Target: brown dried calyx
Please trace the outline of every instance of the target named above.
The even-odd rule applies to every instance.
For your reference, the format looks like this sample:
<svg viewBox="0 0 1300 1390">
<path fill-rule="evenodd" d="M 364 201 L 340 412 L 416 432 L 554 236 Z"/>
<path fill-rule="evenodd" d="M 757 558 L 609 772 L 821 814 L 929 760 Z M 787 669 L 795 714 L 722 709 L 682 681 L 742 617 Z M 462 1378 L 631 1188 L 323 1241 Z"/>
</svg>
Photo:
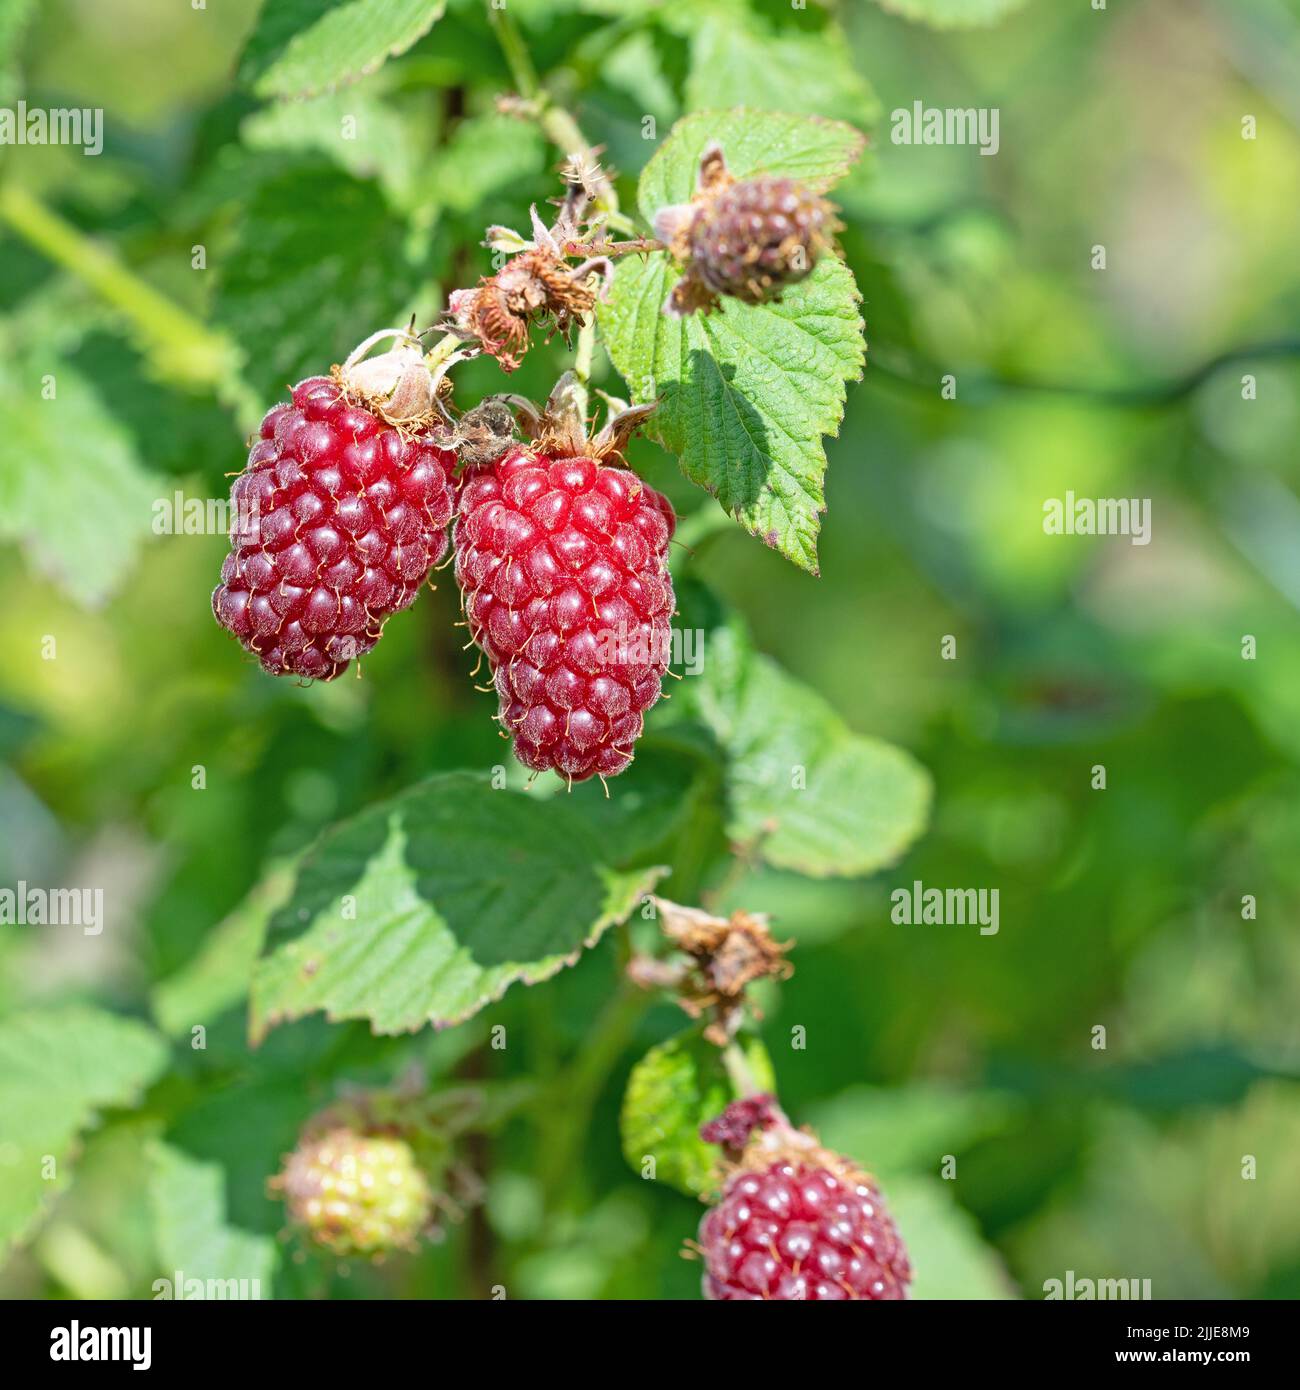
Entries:
<svg viewBox="0 0 1300 1390">
<path fill-rule="evenodd" d="M 656 402 L 635 406 L 601 393 L 609 408 L 606 423 L 598 433 L 590 434 L 587 413 L 587 388 L 571 370 L 560 377 L 542 410 L 524 396 L 505 393 L 488 398 L 455 421 L 452 433 L 444 439 L 447 446 L 456 449 L 462 463 L 468 466 L 492 465 L 518 442 L 520 432 L 536 453 L 552 458 L 583 457 L 610 464 L 622 464 L 624 450 L 633 433 L 656 408 Z"/>
<path fill-rule="evenodd" d="M 591 311 L 613 272 L 613 262 L 606 256 L 587 256 L 576 267 L 568 264 L 575 244 L 581 248 L 586 210 L 605 176 L 585 163 L 570 160 L 563 174 L 569 186 L 554 225 L 547 229 L 534 206 L 531 210 L 531 241 L 506 227 L 489 227 L 486 245 L 497 252 L 515 252 L 500 270 L 471 289 L 455 291 L 450 297 L 444 327 L 479 345 L 482 351 L 496 358 L 505 372 L 515 371 L 527 351 L 532 324 L 541 324 L 549 337 L 557 331 L 567 337 L 572 327 Z"/>
<path fill-rule="evenodd" d="M 715 310 L 724 295 L 752 305 L 779 300 L 783 288 L 806 278 L 841 228 L 834 205 L 789 178 L 765 175 L 739 181 L 730 173 L 721 147 L 714 142 L 701 156 L 696 191 L 691 201 L 662 209 L 655 218 L 654 231 L 686 270 L 663 306 L 665 314 L 674 317 Z"/>
<path fill-rule="evenodd" d="M 746 987 L 763 978 L 787 979 L 794 969 L 785 956 L 794 943 L 777 943 L 771 936 L 765 916 L 738 911 L 726 919 L 655 898 L 665 937 L 688 959 L 684 965 L 639 957 L 628 968 L 633 980 L 644 987 L 666 987 L 674 990 L 681 1008 L 694 1019 L 713 1014 L 703 1035 L 717 1046 L 725 1046 L 735 1034 L 744 1018 Z"/>
</svg>

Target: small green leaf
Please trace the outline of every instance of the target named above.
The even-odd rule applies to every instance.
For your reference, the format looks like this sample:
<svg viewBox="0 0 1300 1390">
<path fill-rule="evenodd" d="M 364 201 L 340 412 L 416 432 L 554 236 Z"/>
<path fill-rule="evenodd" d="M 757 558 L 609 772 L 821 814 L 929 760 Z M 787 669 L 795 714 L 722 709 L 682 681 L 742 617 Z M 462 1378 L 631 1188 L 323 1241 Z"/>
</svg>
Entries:
<svg viewBox="0 0 1300 1390">
<path fill-rule="evenodd" d="M 620 1119 L 623 1152 L 627 1161 L 637 1172 L 645 1171 L 647 1159 L 654 1160 L 654 1178 L 693 1196 L 706 1192 L 714 1183 L 718 1148 L 700 1139 L 699 1128 L 718 1115 L 736 1096 L 723 1064 L 721 1051 L 692 1029 L 651 1049 L 634 1067 L 627 1084 Z M 775 1090 L 771 1061 L 760 1039 L 754 1038 L 745 1045 L 746 1057 L 760 1088 Z"/>
<path fill-rule="evenodd" d="M 379 325 L 404 319 L 423 279 L 419 269 L 408 260 L 402 225 L 392 217 L 383 196 L 373 185 L 345 177 L 323 164 L 294 167 L 256 185 L 237 223 L 235 243 L 221 261 L 213 314 L 247 352 L 247 377 L 268 401 L 305 376 L 325 372 Z M 321 227 L 329 227 L 329 237 L 322 240 Z"/>
<path fill-rule="evenodd" d="M 376 1033 L 412 1031 L 427 1023 L 447 1025 L 468 1018 L 518 980 L 535 984 L 571 964 L 614 923 L 623 920 L 663 872 L 654 868 L 619 874 L 605 865 L 600 837 L 572 808 L 493 787 L 486 779 L 466 773 L 443 774 L 328 831 L 305 858 L 290 900 L 274 917 L 252 982 L 251 1027 L 256 1040 L 277 1023 L 323 1009 L 332 1020 L 366 1018 Z"/>
<path fill-rule="evenodd" d="M 995 25 L 1008 15 L 1024 6 L 1027 0 L 876 0 L 881 8 L 892 14 L 939 29 L 975 28 Z"/>
<path fill-rule="evenodd" d="M 224 1174 L 219 1164 L 202 1162 L 163 1142 L 150 1145 L 148 1183 L 160 1270 L 167 1279 L 174 1280 L 178 1272 L 184 1275 L 187 1288 L 191 1279 L 205 1282 L 201 1298 L 269 1298 L 276 1255 L 274 1238 L 243 1231 L 227 1225 Z M 173 1299 L 186 1297 L 186 1288 L 172 1288 Z M 215 1281 L 224 1292 L 215 1292 L 207 1281 Z"/>
<path fill-rule="evenodd" d="M 445 11 L 445 0 L 345 0 L 326 5 L 319 0 L 268 0 L 245 57 L 244 76 L 256 75 L 253 88 L 259 96 L 300 97 L 324 93 L 376 70 L 390 57 L 399 56 L 425 35 Z"/>
<path fill-rule="evenodd" d="M 867 875 L 895 861 L 925 828 L 931 796 L 930 776 L 905 752 L 883 741 L 853 733 L 821 696 L 754 649 L 740 621 L 734 617 L 706 633 L 703 674 L 685 681 L 670 718 L 696 718 L 710 729 L 727 759 L 728 835 L 772 865 L 812 875 Z"/>
<path fill-rule="evenodd" d="M 151 504 L 160 491 L 155 478 L 140 466 L 125 432 L 107 410 L 97 394 L 72 367 L 57 361 L 36 362 L 32 358 L 0 368 L 0 436 L 5 440 L 0 456 L 0 539 L 20 540 L 38 569 L 84 606 L 98 605 L 112 593 L 133 561 L 138 545 L 150 535 Z M 54 389 L 51 399 L 43 395 L 43 380 Z"/>
<path fill-rule="evenodd" d="M 27 1234 L 51 1196 L 67 1184 L 77 1134 L 93 1125 L 101 1108 L 135 1104 L 142 1090 L 162 1072 L 167 1060 L 166 1046 L 156 1034 L 142 1024 L 87 1007 L 71 1006 L 12 1016 L 0 1023 L 0 1253 Z"/>
</svg>

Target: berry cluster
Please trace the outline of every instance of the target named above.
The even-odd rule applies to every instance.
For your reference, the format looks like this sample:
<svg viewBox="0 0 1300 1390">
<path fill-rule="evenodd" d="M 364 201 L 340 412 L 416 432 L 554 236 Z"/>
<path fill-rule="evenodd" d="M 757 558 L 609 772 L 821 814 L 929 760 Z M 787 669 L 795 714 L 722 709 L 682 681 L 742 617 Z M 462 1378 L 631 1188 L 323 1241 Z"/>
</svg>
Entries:
<svg viewBox="0 0 1300 1390">
<path fill-rule="evenodd" d="M 530 239 L 504 228 L 490 228 L 489 243 L 515 252 L 494 276 L 449 298 L 444 345 L 426 356 L 415 328 L 382 330 L 364 341 L 330 377 L 308 377 L 265 416 L 243 472 L 233 484 L 231 546 L 211 601 L 214 615 L 271 674 L 331 681 L 376 645 L 388 617 L 411 604 L 448 545 L 446 529 L 456 509 L 456 571 L 472 639 L 486 655 L 499 701 L 498 718 L 525 767 L 557 772 L 571 782 L 624 771 L 669 664 L 674 593 L 665 556 L 677 521 L 670 502 L 622 466 L 622 445 L 654 405 L 617 408 L 599 437 L 586 438 L 586 384 L 562 377 L 544 414 L 514 396 L 492 400 L 459 418 L 450 407 L 449 365 L 470 355 L 490 354 L 505 371 L 517 366 L 536 326 L 565 334 L 591 315 L 601 286 L 613 277 L 612 254 L 663 249 L 647 239 L 612 244 L 592 210 L 609 181 L 596 165 L 570 159 L 559 215 L 549 228 L 533 209 Z M 737 182 L 716 144 L 703 152 L 693 201 L 661 211 L 655 230 L 685 269 L 666 308 L 674 314 L 710 310 L 726 295 L 757 305 L 808 273 L 836 228 L 832 206 L 789 180 L 765 175 Z M 368 352 L 384 338 L 397 343 L 375 358 Z M 504 401 L 533 418 L 516 423 Z M 517 443 L 520 422 L 530 443 Z"/>
</svg>

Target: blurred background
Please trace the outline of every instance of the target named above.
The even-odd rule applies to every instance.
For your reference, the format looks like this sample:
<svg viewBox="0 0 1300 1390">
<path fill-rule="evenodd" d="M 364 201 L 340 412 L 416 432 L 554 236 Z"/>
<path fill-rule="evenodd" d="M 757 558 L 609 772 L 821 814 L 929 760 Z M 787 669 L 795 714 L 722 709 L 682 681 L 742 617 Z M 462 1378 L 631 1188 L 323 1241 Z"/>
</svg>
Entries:
<svg viewBox="0 0 1300 1390">
<path fill-rule="evenodd" d="M 830 454 L 819 580 L 732 528 L 709 535 L 695 570 L 747 616 L 759 646 L 826 696 L 854 729 L 902 744 L 935 778 L 933 824 L 905 861 L 868 881 L 806 879 L 762 869 L 732 878 L 725 902 L 766 910 L 795 948 L 796 975 L 770 995 L 765 1026 L 788 1111 L 876 1168 L 933 1296 L 1037 1298 L 1053 1277 L 1151 1278 L 1155 1297 L 1296 1297 L 1300 1284 L 1300 339 L 1300 8 L 1283 0 L 987 5 L 989 28 L 937 28 L 906 16 L 962 7 L 858 0 L 800 11 L 760 0 L 655 6 L 643 0 L 509 0 L 538 70 L 623 177 L 624 198 L 671 121 L 691 108 L 745 103 L 836 116 L 873 131 L 870 153 L 837 195 L 867 320 L 868 365 Z M 376 326 L 435 310 L 487 268 L 482 229 L 552 195 L 555 151 L 492 104 L 512 83 L 479 0 L 462 0 L 403 56 L 338 94 L 280 104 L 257 88 L 278 37 L 256 0 L 169 6 L 154 0 L 0 0 L 0 105 L 102 107 L 104 151 L 0 146 L 0 884 L 102 882 L 115 905 L 113 932 L 0 927 L 0 1013 L 86 1001 L 169 1028 L 166 987 L 266 871 L 330 824 L 438 769 L 488 766 L 500 757 L 489 700 L 473 691 L 450 578 L 390 626 L 360 678 L 305 689 L 263 676 L 213 622 L 207 601 L 227 545 L 222 535 L 152 535 L 155 498 L 224 496 L 250 426 L 287 383 L 327 367 Z M 517 990 L 459 1030 L 391 1041 L 307 1020 L 248 1052 L 239 1000 L 134 1111 L 113 1111 L 83 1145 L 73 1182 L 0 1274 L 4 1296 L 145 1294 L 162 1266 L 132 1179 L 156 1136 L 221 1169 L 231 1225 L 271 1237 L 283 1220 L 263 1186 L 303 1119 L 349 1080 L 389 1078 L 416 1057 L 436 1074 L 545 1078 L 572 1064 L 615 976 L 607 948 L 539 991 Z M 420 1256 L 349 1272 L 285 1259 L 274 1281 L 280 1296 L 461 1296 L 508 1267 L 511 1297 L 693 1297 L 699 1272 L 676 1253 L 699 1217 L 691 1200 L 639 1180 L 620 1154 L 616 1114 L 627 1069 L 681 1020 L 662 1008 L 640 1018 L 591 1097 L 593 1115 L 544 1191 L 527 1125 L 507 1126 L 475 1155 L 488 1180 L 485 1211 Z M 1000 932 L 891 923 L 889 891 L 912 882 L 1000 889 Z M 1151 499 L 1152 542 L 1044 534 L 1043 503 L 1066 494 Z M 890 112 L 914 104 L 998 109 L 1001 149 L 892 144 Z M 686 512 L 715 506 L 644 440 L 630 458 Z M 562 342 L 534 351 L 510 388 L 539 398 L 568 359 Z M 493 365 L 473 363 L 456 377 L 462 405 L 500 386 Z M 480 1050 L 492 1025 L 527 1031 L 528 1047 L 497 1056 Z M 798 1024 L 818 1038 L 804 1053 L 783 1044 Z M 339 140 L 340 116 L 356 112 L 360 137 Z M 53 373 L 60 410 L 40 398 Z"/>
</svg>

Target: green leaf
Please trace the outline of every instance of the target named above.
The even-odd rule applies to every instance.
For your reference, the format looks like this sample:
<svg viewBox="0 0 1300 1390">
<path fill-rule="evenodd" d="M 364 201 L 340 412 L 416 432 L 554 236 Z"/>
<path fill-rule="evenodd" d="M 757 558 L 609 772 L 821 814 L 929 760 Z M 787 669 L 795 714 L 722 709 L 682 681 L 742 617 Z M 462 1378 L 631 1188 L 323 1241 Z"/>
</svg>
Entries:
<svg viewBox="0 0 1300 1390">
<path fill-rule="evenodd" d="M 846 36 L 834 22 L 812 31 L 802 26 L 767 29 L 744 13 L 707 13 L 692 36 L 690 71 L 686 86 L 687 107 L 759 106 L 778 111 L 842 117 L 864 126 L 874 125 L 881 113 L 880 103 L 866 78 L 853 66 Z"/>
<path fill-rule="evenodd" d="M 983 27 L 997 24 L 1006 16 L 1023 7 L 1027 0 L 876 0 L 881 8 L 892 14 L 939 29 L 953 29 Z"/>
<path fill-rule="evenodd" d="M 193 959 L 154 989 L 152 1000 L 153 1013 L 161 1029 L 171 1038 L 184 1034 L 197 1025 L 208 1028 L 221 1014 L 247 996 L 252 970 L 258 959 L 270 916 L 284 904 L 294 883 L 295 866 L 282 865 L 272 869 L 231 914 L 212 929 Z"/>
<path fill-rule="evenodd" d="M 415 126 L 369 85 L 300 102 L 272 104 L 248 116 L 241 125 L 241 141 L 251 150 L 282 150 L 320 153 L 356 179 L 376 178 L 394 206 L 407 206 L 425 152 Z"/>
<path fill-rule="evenodd" d="M 514 189 L 534 178 L 545 169 L 545 145 L 537 129 L 517 120 L 494 114 L 470 117 L 459 122 L 449 140 L 429 166 L 423 181 L 431 204 L 459 213 L 470 213 L 495 193 Z"/>
<path fill-rule="evenodd" d="M 71 1006 L 12 1016 L 0 1023 L 0 1253 L 31 1230 L 51 1196 L 65 1186 L 77 1135 L 94 1124 L 99 1109 L 135 1104 L 142 1090 L 162 1072 L 168 1056 L 165 1044 L 153 1031 L 139 1023 L 87 1007 Z"/>
<path fill-rule="evenodd" d="M 254 89 L 258 95 L 284 98 L 318 95 L 377 70 L 390 57 L 399 56 L 425 35 L 445 11 L 445 0 L 345 0 L 326 5 L 317 0 L 269 0 L 245 56 L 244 73 L 246 79 L 255 74 Z"/>
<path fill-rule="evenodd" d="M 698 1030 L 689 1030 L 651 1049 L 635 1066 L 627 1082 L 620 1119 L 623 1154 L 634 1171 L 643 1172 L 647 1159 L 654 1159 L 654 1178 L 693 1196 L 706 1192 L 714 1185 L 718 1147 L 705 1143 L 699 1136 L 700 1127 L 717 1116 L 736 1096 L 717 1047 L 703 1039 Z M 747 1059 L 760 1087 L 775 1090 L 771 1061 L 760 1039 L 754 1038 L 745 1045 Z"/>
<path fill-rule="evenodd" d="M 179 1270 L 188 1280 L 217 1281 L 225 1287 L 224 1295 L 205 1288 L 202 1297 L 269 1297 L 276 1256 L 275 1239 L 227 1226 L 224 1174 L 219 1164 L 202 1162 L 167 1144 L 157 1141 L 150 1146 L 148 1184 L 161 1272 L 172 1281 Z M 172 1298 L 183 1298 L 185 1290 L 173 1287 Z"/>
<path fill-rule="evenodd" d="M 919 1300 L 1001 1300 L 1015 1297 L 1012 1285 L 996 1253 L 984 1242 L 974 1219 L 951 1198 L 946 1184 L 931 1178 L 910 1177 L 893 1181 L 881 1194 L 907 1248 L 914 1275 L 910 1296 Z"/>
<path fill-rule="evenodd" d="M 811 1109 L 806 1118 L 828 1147 L 853 1155 L 869 1172 L 886 1175 L 907 1171 L 937 1174 L 945 1154 L 956 1154 L 979 1140 L 1003 1130 L 1017 1112 L 1014 1097 L 997 1092 L 962 1089 L 934 1084 L 915 1084 L 902 1089 L 887 1089 L 864 1086 L 853 1087 Z"/>
<path fill-rule="evenodd" d="M 492 788 L 487 780 L 465 772 L 440 775 L 326 833 L 304 860 L 292 897 L 274 919 L 253 979 L 251 1025 L 255 1040 L 277 1023 L 323 1009 L 332 1020 L 366 1018 L 376 1033 L 412 1031 L 426 1023 L 449 1024 L 468 1018 L 519 980 L 530 984 L 550 977 L 597 942 L 608 926 L 623 919 L 663 872 L 654 868 L 619 874 L 605 865 L 600 837 L 579 814 L 564 805 Z"/>
<path fill-rule="evenodd" d="M 81 604 L 93 607 L 106 599 L 132 564 L 139 544 L 150 535 L 151 502 L 160 494 L 156 478 L 141 468 L 126 435 L 93 390 L 74 369 L 56 360 L 37 362 L 30 358 L 17 364 L 0 366 L 0 503 L 0 539 L 20 540 L 37 569 Z M 53 383 L 54 399 L 44 399 L 41 384 L 46 376 Z"/>
<path fill-rule="evenodd" d="M 774 661 L 755 651 L 740 621 L 733 617 L 706 633 L 703 674 L 684 681 L 671 718 L 693 717 L 708 727 L 727 758 L 728 836 L 774 866 L 813 875 L 867 875 L 895 861 L 925 828 L 931 796 L 930 777 L 907 753 L 887 743 L 852 732 L 820 695 L 783 671 Z"/>
<path fill-rule="evenodd" d="M 619 868 L 662 855 L 696 814 L 700 803 L 716 794 L 717 768 L 693 750 L 678 749 L 647 736 L 631 766 L 612 785 L 608 799 L 601 784 L 589 782 L 574 788 L 569 805 L 587 818 L 600 837 L 604 859 Z"/>
<path fill-rule="evenodd" d="M 236 227 L 236 243 L 222 261 L 213 313 L 247 352 L 249 381 L 269 400 L 303 377 L 327 370 L 379 325 L 406 320 L 423 277 L 406 256 L 403 227 L 391 215 L 381 192 L 371 185 L 345 177 L 324 165 L 291 168 L 255 185 Z"/>
<path fill-rule="evenodd" d="M 860 376 L 866 352 L 857 289 L 847 268 L 833 256 L 824 256 L 808 279 L 788 289 L 780 302 L 751 307 L 730 299 L 715 313 L 677 320 L 663 316 L 662 306 L 680 273 L 663 254 L 623 261 L 599 316 L 609 353 L 637 401 L 660 400 L 647 430 L 678 457 L 685 475 L 708 490 L 745 528 L 807 570 L 817 573 L 817 537 L 824 508 L 824 434 L 837 432 L 843 415 L 846 381 Z M 862 135 L 844 123 L 783 114 L 743 112 L 698 113 L 681 121 L 644 170 L 640 184 L 641 210 L 649 221 L 664 206 L 690 199 L 702 149 L 718 138 L 734 173 L 743 178 L 761 172 L 789 174 L 820 190 L 841 176 L 862 148 Z"/>
<path fill-rule="evenodd" d="M 817 538 L 825 505 L 823 434 L 839 431 L 847 381 L 860 375 L 865 353 L 856 287 L 848 270 L 832 256 L 823 257 L 809 278 L 788 290 L 780 303 L 752 306 L 729 300 L 720 312 L 674 320 L 661 315 L 661 306 L 679 275 L 662 255 L 620 264 L 609 300 L 599 311 L 610 355 L 639 403 L 659 397 L 659 408 L 649 421 L 648 432 L 677 456 L 686 476 L 709 491 L 747 530 L 806 570 L 818 574 Z"/>
<path fill-rule="evenodd" d="M 240 60 L 239 79 L 245 86 L 253 86 L 278 58 L 295 35 L 313 26 L 346 0 L 266 0 L 260 7 L 256 24 L 246 43 Z"/>
<path fill-rule="evenodd" d="M 803 115 L 743 109 L 697 111 L 676 123 L 667 138 L 643 170 L 638 187 L 638 204 L 648 223 L 661 208 L 689 200 L 695 190 L 700 157 L 706 147 L 716 141 L 722 145 L 730 171 L 740 180 L 766 174 L 790 176 L 814 191 L 825 192 L 844 176 L 865 147 L 865 136 L 845 122 Z"/>
</svg>

